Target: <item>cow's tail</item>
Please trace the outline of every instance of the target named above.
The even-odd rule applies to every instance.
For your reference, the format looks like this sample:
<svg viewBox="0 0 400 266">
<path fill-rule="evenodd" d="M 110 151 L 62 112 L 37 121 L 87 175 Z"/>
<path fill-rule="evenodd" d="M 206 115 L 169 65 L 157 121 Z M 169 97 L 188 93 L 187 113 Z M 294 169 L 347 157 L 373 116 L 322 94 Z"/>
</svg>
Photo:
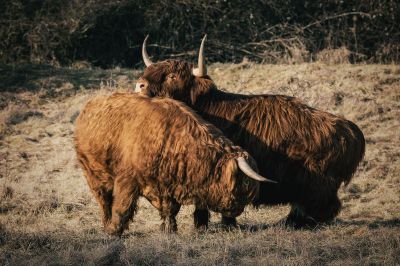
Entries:
<svg viewBox="0 0 400 266">
<path fill-rule="evenodd" d="M 350 121 L 344 120 L 340 130 L 343 130 L 342 141 L 342 169 L 339 169 L 340 173 L 339 174 L 341 180 L 345 185 L 349 184 L 352 178 L 364 156 L 365 152 L 365 139 L 363 133 L 357 125 Z"/>
</svg>

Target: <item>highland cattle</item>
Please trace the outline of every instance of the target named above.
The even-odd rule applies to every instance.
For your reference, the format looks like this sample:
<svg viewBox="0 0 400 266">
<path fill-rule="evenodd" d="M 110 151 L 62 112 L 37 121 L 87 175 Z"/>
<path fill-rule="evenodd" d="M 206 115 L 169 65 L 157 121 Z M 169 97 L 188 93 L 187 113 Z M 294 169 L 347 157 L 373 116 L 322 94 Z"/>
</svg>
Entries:
<svg viewBox="0 0 400 266">
<path fill-rule="evenodd" d="M 161 229 L 169 232 L 177 230 L 176 216 L 182 204 L 195 204 L 194 221 L 196 227 L 204 227 L 208 221 L 208 216 L 200 215 L 209 209 L 221 213 L 225 216 L 233 218 L 241 214 L 245 206 L 257 196 L 260 182 L 269 180 L 257 174 L 255 161 L 246 151 L 235 145 L 220 132 L 217 128 L 203 120 L 190 109 L 180 102 L 170 99 L 151 98 L 130 93 L 116 93 L 110 96 L 100 96 L 88 102 L 76 120 L 75 145 L 78 160 L 84 171 L 87 181 L 101 208 L 103 224 L 107 233 L 114 235 L 121 235 L 135 214 L 138 198 L 143 195 L 159 212 L 162 219 Z"/>
<path fill-rule="evenodd" d="M 337 192 L 342 183 L 348 184 L 364 155 L 365 149 L 364 135 L 357 125 L 347 119 L 308 106 L 296 98 L 282 95 L 249 95 L 235 94 L 219 90 L 207 73 L 204 55 L 205 36 L 201 43 L 197 68 L 194 64 L 181 60 L 169 60 L 153 63 L 148 56 L 146 49 L 147 36 L 142 47 L 143 59 L 147 67 L 136 85 L 135 90 L 151 97 L 169 97 L 183 102 L 196 111 L 206 120 L 218 127 L 228 138 L 248 151 L 257 162 L 261 175 L 273 177 L 279 183 L 273 184 L 261 184 L 259 197 L 253 201 L 254 205 L 267 204 L 271 205 L 289 203 L 292 208 L 286 220 L 287 223 L 296 227 L 311 226 L 332 221 L 340 211 L 341 205 Z M 235 219 L 223 216 L 223 223 L 235 224 Z M 209 215 L 204 211 L 203 215 Z"/>
</svg>

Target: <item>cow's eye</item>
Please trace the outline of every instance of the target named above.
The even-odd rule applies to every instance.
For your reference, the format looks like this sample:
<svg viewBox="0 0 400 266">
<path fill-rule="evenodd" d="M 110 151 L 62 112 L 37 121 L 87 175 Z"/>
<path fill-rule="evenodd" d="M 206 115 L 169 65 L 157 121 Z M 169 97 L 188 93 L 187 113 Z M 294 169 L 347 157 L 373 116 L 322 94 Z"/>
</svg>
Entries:
<svg viewBox="0 0 400 266">
<path fill-rule="evenodd" d="M 172 74 L 168 74 L 167 78 L 171 80 L 175 80 L 176 78 L 175 74 L 171 73 Z"/>
</svg>

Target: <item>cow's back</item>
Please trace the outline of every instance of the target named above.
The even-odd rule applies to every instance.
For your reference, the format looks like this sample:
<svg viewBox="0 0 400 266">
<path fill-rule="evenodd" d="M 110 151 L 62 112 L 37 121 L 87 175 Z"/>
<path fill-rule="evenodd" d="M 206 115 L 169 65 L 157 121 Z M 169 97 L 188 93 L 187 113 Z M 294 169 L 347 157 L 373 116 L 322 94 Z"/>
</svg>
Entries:
<svg viewBox="0 0 400 266">
<path fill-rule="evenodd" d="M 101 96 L 89 101 L 77 119 L 75 141 L 78 159 L 85 158 L 94 165 L 100 165 L 112 176 L 125 173 L 136 174 L 141 179 L 141 183 L 146 183 L 148 179 L 158 178 L 159 184 L 182 183 L 187 183 L 192 187 L 204 186 L 203 182 L 209 182 L 208 177 L 214 174 L 211 170 L 219 157 L 230 149 L 232 142 L 225 138 L 217 128 L 207 123 L 183 104 L 171 99 L 159 99 L 128 93 L 116 93 L 109 96 Z"/>
<path fill-rule="evenodd" d="M 77 119 L 76 124 L 75 137 L 75 141 L 77 152 L 89 157 L 108 168 L 112 172 L 125 167 L 129 168 L 136 167 L 136 169 L 149 166 L 145 164 L 150 161 L 160 151 L 167 126 L 163 121 L 164 115 L 168 115 L 168 107 L 164 110 L 160 110 L 161 106 L 153 104 L 146 98 L 136 95 L 130 94 L 116 93 L 109 96 L 99 96 L 94 99 L 89 101 Z M 126 165 L 134 162 L 137 165 Z"/>
</svg>

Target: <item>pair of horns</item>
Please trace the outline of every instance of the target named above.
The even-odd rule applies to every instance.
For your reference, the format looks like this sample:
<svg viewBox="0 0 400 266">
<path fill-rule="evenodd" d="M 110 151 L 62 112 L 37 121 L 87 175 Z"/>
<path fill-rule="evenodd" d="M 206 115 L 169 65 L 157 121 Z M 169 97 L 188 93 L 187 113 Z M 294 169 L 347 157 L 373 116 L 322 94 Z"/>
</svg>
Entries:
<svg viewBox="0 0 400 266">
<path fill-rule="evenodd" d="M 207 35 L 205 35 L 202 40 L 199 52 L 198 61 L 198 67 L 193 69 L 193 75 L 200 77 L 207 75 L 207 70 L 205 62 L 204 53 L 204 45 Z M 148 67 L 153 64 L 148 55 L 146 45 L 149 35 L 147 35 L 143 43 L 142 50 L 142 54 L 143 60 L 146 66 L 147 67 Z"/>
<path fill-rule="evenodd" d="M 250 165 L 249 165 L 244 157 L 237 158 L 238 166 L 244 174 L 253 179 L 262 182 L 266 182 L 277 183 L 277 182 L 266 178 L 260 175 L 252 169 Z M 207 35 L 205 35 L 202 40 L 199 52 L 198 61 L 198 67 L 193 69 L 192 73 L 196 76 L 201 77 L 207 75 L 207 71 L 205 62 L 204 53 L 204 45 Z M 148 55 L 146 47 L 147 40 L 149 36 L 148 34 L 143 42 L 142 51 L 142 55 L 144 63 L 148 67 L 153 64 Z"/>
</svg>

